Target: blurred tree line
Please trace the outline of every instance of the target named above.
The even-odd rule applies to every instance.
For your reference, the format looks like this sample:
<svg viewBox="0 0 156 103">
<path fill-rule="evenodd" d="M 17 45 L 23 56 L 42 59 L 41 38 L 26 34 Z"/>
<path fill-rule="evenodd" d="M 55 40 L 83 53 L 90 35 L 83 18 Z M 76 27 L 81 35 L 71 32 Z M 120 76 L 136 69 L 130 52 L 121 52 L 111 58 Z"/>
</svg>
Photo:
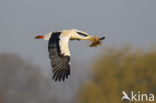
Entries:
<svg viewBox="0 0 156 103">
<path fill-rule="evenodd" d="M 126 93 L 130 93 L 130 91 L 135 91 L 136 93 L 139 91 L 142 93 L 152 93 L 156 95 L 156 50 L 152 50 L 144 51 L 140 49 L 136 50 L 133 50 L 129 47 L 124 47 L 122 48 L 108 48 L 104 50 L 104 51 L 100 57 L 93 61 L 92 70 L 93 71 L 91 77 L 92 78 L 85 83 L 84 84 L 80 89 L 78 95 L 78 99 L 79 103 L 121 103 L 122 91 L 126 91 Z"/>
<path fill-rule="evenodd" d="M 57 97 L 53 95 L 53 96 L 51 95 L 52 91 L 50 88 L 48 81 L 48 79 L 42 74 L 41 69 L 40 67 L 33 64 L 32 63 L 22 59 L 21 57 L 15 54 L 11 54 L 1 53 L 0 56 L 0 103 L 53 103 L 57 103 Z"/>
<path fill-rule="evenodd" d="M 50 67 L 44 69 L 39 66 L 32 61 L 26 60 L 17 54 L 9 53 L 0 53 L 0 103 L 75 103 L 76 94 L 79 87 L 85 77 L 87 72 L 83 72 L 86 70 L 84 68 L 80 68 L 81 67 L 77 65 L 80 63 L 72 63 L 72 71 L 70 78 L 64 82 L 54 82 L 51 77 L 52 76 L 50 63 L 49 64 Z M 78 66 L 79 68 L 80 69 L 76 69 Z"/>
<path fill-rule="evenodd" d="M 142 51 L 144 50 L 134 50 L 128 47 L 118 49 L 116 48 L 110 48 L 104 49 L 99 57 L 95 58 L 92 65 L 89 69 L 92 68 L 92 73 L 89 78 L 89 79 L 81 78 L 83 73 L 86 75 L 84 72 L 89 72 L 84 68 L 74 69 L 81 66 L 77 65 L 73 66 L 71 78 L 69 80 L 59 84 L 55 83 L 51 86 L 51 76 L 50 78 L 44 75 L 43 74 L 41 68 L 31 62 L 25 60 L 16 54 L 0 53 L 0 103 L 78 103 L 76 102 L 83 103 L 121 103 L 122 91 L 126 91 L 126 93 L 130 93 L 130 91 L 139 91 L 142 93 L 152 93 L 156 94 L 156 50 Z M 64 94 L 72 93 L 74 91 L 78 91 L 77 95 L 72 96 L 73 100 L 65 101 L 60 101 L 60 97 L 57 93 L 56 87 L 53 87 L 54 85 L 58 87 L 60 94 L 67 91 L 69 92 Z M 83 80 L 86 80 L 84 84 L 85 85 L 81 85 Z M 64 91 L 63 88 L 68 88 Z M 76 99 L 74 98 L 79 97 Z M 80 89 L 79 87 L 80 84 Z"/>
</svg>

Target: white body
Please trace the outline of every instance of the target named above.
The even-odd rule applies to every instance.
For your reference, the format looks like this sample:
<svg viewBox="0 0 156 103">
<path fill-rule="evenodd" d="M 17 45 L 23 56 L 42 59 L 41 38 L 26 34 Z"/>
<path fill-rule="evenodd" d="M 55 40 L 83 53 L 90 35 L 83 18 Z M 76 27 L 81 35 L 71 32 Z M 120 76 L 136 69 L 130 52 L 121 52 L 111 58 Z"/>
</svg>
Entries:
<svg viewBox="0 0 156 103">
<path fill-rule="evenodd" d="M 69 40 L 75 40 L 73 39 L 80 40 L 88 40 L 93 36 L 88 36 L 90 35 L 82 31 L 74 29 L 70 29 L 72 30 L 65 30 L 59 31 L 57 32 L 61 32 L 61 34 L 59 38 L 60 38 L 59 44 L 61 52 L 61 54 L 70 56 L 69 45 L 68 46 L 69 42 L 68 44 Z M 44 35 L 44 40 L 49 40 L 52 34 L 52 32 L 50 32 Z M 86 35 L 85 37 L 78 34 L 77 32 L 79 32 Z"/>
</svg>

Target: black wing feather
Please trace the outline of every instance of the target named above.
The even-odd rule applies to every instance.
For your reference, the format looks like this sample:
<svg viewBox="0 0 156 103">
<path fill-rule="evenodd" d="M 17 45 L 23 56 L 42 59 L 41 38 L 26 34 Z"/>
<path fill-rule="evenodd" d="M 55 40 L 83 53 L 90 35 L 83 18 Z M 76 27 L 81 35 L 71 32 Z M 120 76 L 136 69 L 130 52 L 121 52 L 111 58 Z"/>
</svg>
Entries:
<svg viewBox="0 0 156 103">
<path fill-rule="evenodd" d="M 64 81 L 66 77 L 67 79 L 69 74 L 70 76 L 70 67 L 69 63 L 70 61 L 70 57 L 68 56 L 63 56 L 65 55 L 61 54 L 60 50 L 59 41 L 60 40 L 59 37 L 61 34 L 61 32 L 53 32 L 52 35 L 49 40 L 48 49 L 49 53 L 49 57 L 51 61 L 51 65 L 53 69 L 53 77 L 52 79 L 56 81 L 62 81 L 60 80 Z"/>
</svg>

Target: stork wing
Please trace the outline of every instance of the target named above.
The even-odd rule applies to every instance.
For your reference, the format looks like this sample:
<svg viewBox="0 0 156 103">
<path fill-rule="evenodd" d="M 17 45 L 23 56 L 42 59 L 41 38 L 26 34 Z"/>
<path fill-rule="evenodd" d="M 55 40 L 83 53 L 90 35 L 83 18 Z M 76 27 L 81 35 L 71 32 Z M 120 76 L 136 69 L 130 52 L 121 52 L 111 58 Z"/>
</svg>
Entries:
<svg viewBox="0 0 156 103">
<path fill-rule="evenodd" d="M 89 36 L 89 34 L 85 32 L 75 29 L 72 30 L 75 30 L 79 35 L 84 36 Z"/>
<path fill-rule="evenodd" d="M 51 65 L 53 69 L 53 80 L 58 81 L 65 80 L 66 77 L 67 79 L 69 74 L 70 76 L 70 66 L 69 61 L 70 63 L 70 57 L 69 53 L 65 53 L 70 50 L 67 50 L 63 49 L 64 44 L 65 45 L 68 46 L 68 40 L 64 40 L 64 37 L 61 37 L 61 32 L 53 32 L 51 38 L 49 40 L 48 49 L 49 53 L 49 57 L 51 60 Z M 68 49 L 67 47 L 66 49 Z"/>
</svg>

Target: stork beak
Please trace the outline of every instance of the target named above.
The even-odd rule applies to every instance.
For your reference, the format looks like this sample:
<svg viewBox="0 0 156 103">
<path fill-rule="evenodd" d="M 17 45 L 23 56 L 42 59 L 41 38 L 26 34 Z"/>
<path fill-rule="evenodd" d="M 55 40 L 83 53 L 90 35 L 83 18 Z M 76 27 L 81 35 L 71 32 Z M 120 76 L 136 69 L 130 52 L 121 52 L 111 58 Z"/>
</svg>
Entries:
<svg viewBox="0 0 156 103">
<path fill-rule="evenodd" d="M 98 39 L 103 40 L 106 39 L 104 38 L 106 37 L 102 37 Z"/>
<path fill-rule="evenodd" d="M 36 39 L 43 39 L 45 37 L 43 35 L 39 35 L 34 38 Z"/>
</svg>

